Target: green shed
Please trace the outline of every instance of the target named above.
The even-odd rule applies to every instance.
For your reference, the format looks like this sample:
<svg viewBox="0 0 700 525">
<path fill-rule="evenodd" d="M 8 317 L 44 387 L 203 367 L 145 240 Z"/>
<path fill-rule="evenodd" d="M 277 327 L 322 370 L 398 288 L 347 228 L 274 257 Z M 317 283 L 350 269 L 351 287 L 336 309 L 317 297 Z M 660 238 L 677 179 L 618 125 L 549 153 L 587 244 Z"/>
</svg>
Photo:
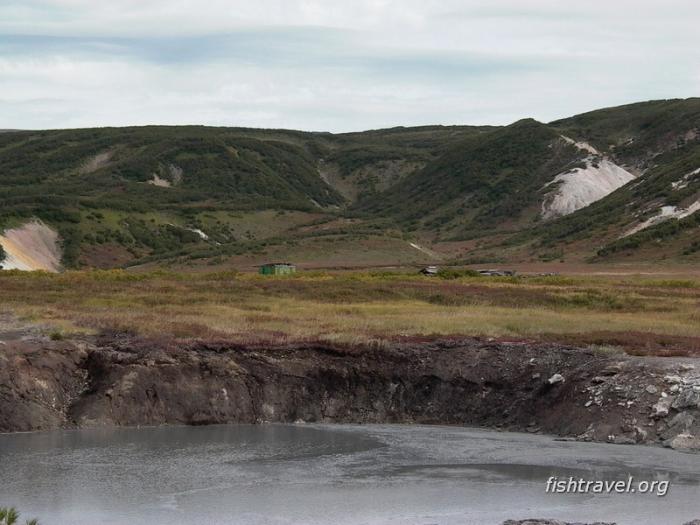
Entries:
<svg viewBox="0 0 700 525">
<path fill-rule="evenodd" d="M 270 263 L 259 266 L 259 274 L 264 275 L 286 275 L 291 274 L 296 272 L 296 265 L 289 263 Z"/>
</svg>

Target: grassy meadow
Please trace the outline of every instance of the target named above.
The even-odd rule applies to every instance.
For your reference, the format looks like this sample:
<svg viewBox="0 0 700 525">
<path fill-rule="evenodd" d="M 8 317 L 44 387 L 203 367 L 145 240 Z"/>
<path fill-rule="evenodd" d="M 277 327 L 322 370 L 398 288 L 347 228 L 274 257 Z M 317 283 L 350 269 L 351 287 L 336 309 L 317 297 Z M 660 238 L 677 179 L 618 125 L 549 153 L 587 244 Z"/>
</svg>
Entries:
<svg viewBox="0 0 700 525">
<path fill-rule="evenodd" d="M 72 271 L 61 274 L 0 272 L 0 312 L 10 312 L 29 320 L 49 325 L 55 338 L 107 330 L 129 331 L 140 335 L 185 338 L 224 338 L 242 342 L 266 342 L 277 343 L 307 341 L 374 344 L 397 338 L 420 340 L 425 337 L 470 335 L 506 339 L 529 339 L 606 347 L 619 347 L 636 354 L 685 355 L 700 354 L 700 279 L 659 280 L 641 276 L 609 277 L 478 277 L 453 273 L 436 278 L 403 273 L 371 272 L 306 272 L 286 277 L 269 277 L 231 272 L 207 273 L 133 273 L 114 271 Z"/>
</svg>

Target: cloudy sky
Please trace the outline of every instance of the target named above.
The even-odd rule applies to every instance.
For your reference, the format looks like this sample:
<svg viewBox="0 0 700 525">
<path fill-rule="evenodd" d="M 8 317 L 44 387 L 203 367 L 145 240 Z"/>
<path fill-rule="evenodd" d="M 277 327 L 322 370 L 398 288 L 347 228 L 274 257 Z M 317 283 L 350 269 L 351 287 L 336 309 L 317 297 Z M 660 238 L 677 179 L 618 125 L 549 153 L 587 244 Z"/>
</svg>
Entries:
<svg viewBox="0 0 700 525">
<path fill-rule="evenodd" d="M 700 2 L 687 0 L 343 0 L 0 0 L 0 128 L 53 128 L 143 124 L 196 124 L 291 128 L 309 130 L 348 131 L 400 125 L 508 123 L 527 116 L 546 121 L 600 107 L 650 99 L 700 96 Z"/>
</svg>

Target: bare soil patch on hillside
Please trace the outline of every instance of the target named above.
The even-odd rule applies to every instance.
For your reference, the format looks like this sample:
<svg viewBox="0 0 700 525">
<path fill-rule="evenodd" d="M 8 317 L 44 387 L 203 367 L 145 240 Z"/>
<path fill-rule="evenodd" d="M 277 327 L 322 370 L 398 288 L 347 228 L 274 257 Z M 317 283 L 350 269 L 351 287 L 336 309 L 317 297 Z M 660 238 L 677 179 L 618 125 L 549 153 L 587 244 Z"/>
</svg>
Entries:
<svg viewBox="0 0 700 525">
<path fill-rule="evenodd" d="M 61 253 L 58 233 L 39 220 L 33 220 L 19 227 L 6 230 L 0 236 L 0 241 L 6 253 L 6 260 L 0 263 L 4 269 L 16 269 L 29 271 L 34 270 L 42 270 L 52 272 L 56 272 L 60 270 Z"/>
</svg>

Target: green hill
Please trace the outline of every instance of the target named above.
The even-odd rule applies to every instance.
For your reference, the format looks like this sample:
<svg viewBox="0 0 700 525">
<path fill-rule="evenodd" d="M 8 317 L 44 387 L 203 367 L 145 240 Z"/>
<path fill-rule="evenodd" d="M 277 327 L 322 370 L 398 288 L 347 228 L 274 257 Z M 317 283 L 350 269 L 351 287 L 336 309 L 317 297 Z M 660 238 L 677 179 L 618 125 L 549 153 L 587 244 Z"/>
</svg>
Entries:
<svg viewBox="0 0 700 525">
<path fill-rule="evenodd" d="M 428 230 L 439 232 L 445 238 L 463 238 L 500 229 L 512 230 L 535 222 L 540 205 L 543 186 L 557 174 L 581 161 L 583 155 L 574 147 L 561 140 L 556 132 L 547 126 L 532 120 L 523 120 L 509 126 L 470 137 L 450 147 L 438 158 L 396 185 L 358 208 L 373 215 L 393 217 L 409 230 Z"/>
<path fill-rule="evenodd" d="M 594 204 L 544 227 L 537 234 L 547 246 L 566 246 L 583 240 L 597 246 L 591 253 L 601 258 L 631 257 L 648 258 L 682 257 L 695 252 L 700 236 L 700 232 L 692 226 L 694 219 L 683 217 L 679 221 L 672 216 L 655 224 L 655 219 L 661 219 L 662 209 L 674 207 L 678 216 L 692 211 L 700 200 L 700 151 L 700 99 L 650 102 L 597 111 L 551 124 L 566 133 L 606 149 L 616 162 L 629 166 L 641 175 L 636 181 L 620 189 Z M 634 234 L 635 229 L 646 224 L 650 225 Z"/>
<path fill-rule="evenodd" d="M 0 231 L 37 217 L 61 234 L 64 267 L 113 267 L 138 264 L 250 264 L 279 256 L 318 265 L 374 265 L 445 260 L 536 260 L 552 257 L 598 260 L 665 258 L 696 260 L 700 245 L 695 208 L 700 199 L 700 99 L 646 102 L 596 111 L 546 124 L 527 119 L 505 127 L 430 126 L 338 134 L 255 129 L 170 126 L 44 131 L 8 131 L 0 134 Z M 564 203 L 556 213 L 544 214 L 544 208 L 556 198 Z M 621 172 L 628 179 L 614 180 Z"/>
<path fill-rule="evenodd" d="M 553 122 L 549 125 L 561 132 L 581 140 L 587 141 L 602 151 L 613 154 L 618 161 L 641 170 L 654 165 L 653 160 L 660 155 L 683 145 L 697 140 L 697 131 L 700 124 L 700 98 L 651 101 L 598 110 Z"/>
</svg>

